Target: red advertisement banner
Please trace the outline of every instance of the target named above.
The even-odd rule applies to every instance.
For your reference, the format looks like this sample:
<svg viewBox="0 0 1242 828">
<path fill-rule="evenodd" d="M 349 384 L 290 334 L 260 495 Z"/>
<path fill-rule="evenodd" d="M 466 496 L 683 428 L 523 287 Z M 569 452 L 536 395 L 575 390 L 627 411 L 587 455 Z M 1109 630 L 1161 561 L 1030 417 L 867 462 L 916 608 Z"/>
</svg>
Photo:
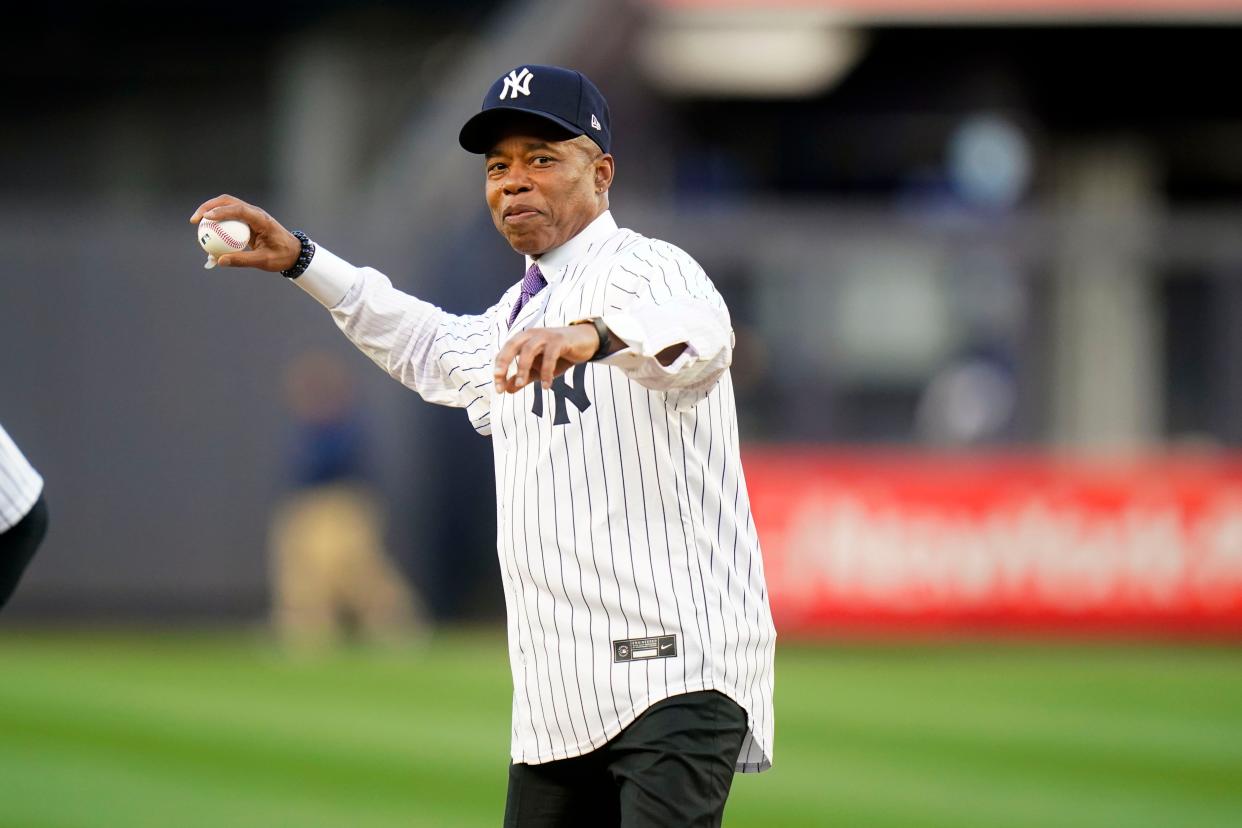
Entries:
<svg viewBox="0 0 1242 828">
<path fill-rule="evenodd" d="M 835 452 L 803 447 L 751 448 L 743 454 L 747 481 L 763 551 L 773 610 L 779 630 L 824 633 L 866 631 L 1003 631 L 1120 632 L 1242 636 L 1242 457 L 1155 457 L 1114 461 L 1042 456 L 933 455 Z"/>
</svg>

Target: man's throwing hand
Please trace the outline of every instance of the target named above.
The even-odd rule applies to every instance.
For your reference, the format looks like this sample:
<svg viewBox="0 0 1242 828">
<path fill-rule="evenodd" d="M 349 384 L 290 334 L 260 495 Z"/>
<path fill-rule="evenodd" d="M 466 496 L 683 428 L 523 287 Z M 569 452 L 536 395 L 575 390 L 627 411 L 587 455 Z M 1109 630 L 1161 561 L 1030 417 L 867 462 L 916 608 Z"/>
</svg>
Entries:
<svg viewBox="0 0 1242 828">
<path fill-rule="evenodd" d="M 189 220 L 191 224 L 198 224 L 203 218 L 218 221 L 233 219 L 241 221 L 250 227 L 252 234 L 250 241 L 251 250 L 227 254 L 219 257 L 216 263 L 228 267 L 251 267 L 270 272 L 279 272 L 291 268 L 297 261 L 301 246 L 299 240 L 266 212 L 235 197 L 225 194 L 208 200 L 198 207 Z"/>
<path fill-rule="evenodd" d="M 515 393 L 537 379 L 545 389 L 550 388 L 555 377 L 560 376 L 573 365 L 589 361 L 599 347 L 599 335 L 591 324 L 580 324 L 563 327 L 530 329 L 520 332 L 508 340 L 497 355 L 494 365 L 495 389 L 501 393 Z M 516 359 L 516 370 L 509 375 L 509 367 Z"/>
</svg>

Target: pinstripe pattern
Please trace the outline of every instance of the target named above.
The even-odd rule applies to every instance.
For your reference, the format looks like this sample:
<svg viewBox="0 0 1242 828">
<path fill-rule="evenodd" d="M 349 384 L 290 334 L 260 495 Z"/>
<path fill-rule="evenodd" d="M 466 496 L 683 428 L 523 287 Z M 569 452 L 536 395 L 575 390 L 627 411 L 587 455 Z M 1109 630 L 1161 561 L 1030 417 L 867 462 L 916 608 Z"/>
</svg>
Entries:
<svg viewBox="0 0 1242 828">
<path fill-rule="evenodd" d="M 494 307 L 477 316 L 454 316 L 394 289 L 386 277 L 371 269 L 353 269 L 352 286 L 331 313 L 350 339 L 391 375 L 433 402 L 464 408 L 475 430 L 492 437 L 495 462 L 498 552 L 508 611 L 508 635 L 514 684 L 512 761 L 538 763 L 580 755 L 604 744 L 655 702 L 676 694 L 714 688 L 736 700 L 749 714 L 750 731 L 736 765 L 741 772 L 767 769 L 772 756 L 773 632 L 761 557 L 740 464 L 735 405 L 729 372 L 732 336 L 725 304 L 697 262 L 671 245 L 618 228 L 607 212 L 570 242 L 538 259 L 548 285 L 521 309 L 511 327 L 506 323 L 520 288 L 514 284 Z M 555 326 L 599 315 L 630 348 L 584 368 L 579 377 L 590 405 L 562 404 L 569 423 L 555 425 L 556 391 L 531 386 L 516 394 L 496 395 L 492 383 L 492 361 L 507 337 L 525 328 Z M 676 635 L 678 656 L 614 662 L 612 641 Z M 687 352 L 666 368 L 652 356 L 680 341 L 688 343 Z"/>
<path fill-rule="evenodd" d="M 0 425 L 0 532 L 6 531 L 19 522 L 33 507 L 43 489 L 43 479 L 30 464 L 4 429 Z"/>
</svg>

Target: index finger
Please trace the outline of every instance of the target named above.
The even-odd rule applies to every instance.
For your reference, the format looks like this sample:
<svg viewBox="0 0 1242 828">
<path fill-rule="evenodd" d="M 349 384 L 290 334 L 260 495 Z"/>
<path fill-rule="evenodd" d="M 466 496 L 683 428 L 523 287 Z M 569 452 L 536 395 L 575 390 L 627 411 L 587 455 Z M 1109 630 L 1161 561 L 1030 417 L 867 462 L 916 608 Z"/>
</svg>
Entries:
<svg viewBox="0 0 1242 828">
<path fill-rule="evenodd" d="M 237 219 L 248 225 L 253 231 L 258 231 L 268 227 L 271 221 L 270 217 L 264 210 L 244 202 L 237 201 L 225 204 L 212 208 L 205 212 L 203 218 L 215 221 L 220 221 L 230 219 Z"/>
<path fill-rule="evenodd" d="M 217 207 L 231 203 L 241 202 L 235 197 L 227 194 L 223 194 L 204 202 L 197 208 L 189 219 L 190 223 L 195 224 L 199 223 L 205 213 Z"/>
<path fill-rule="evenodd" d="M 498 383 L 506 378 L 509 365 L 516 357 L 520 350 L 522 345 L 530 336 L 530 331 L 523 331 L 508 340 L 499 351 L 494 362 L 494 377 Z"/>
</svg>

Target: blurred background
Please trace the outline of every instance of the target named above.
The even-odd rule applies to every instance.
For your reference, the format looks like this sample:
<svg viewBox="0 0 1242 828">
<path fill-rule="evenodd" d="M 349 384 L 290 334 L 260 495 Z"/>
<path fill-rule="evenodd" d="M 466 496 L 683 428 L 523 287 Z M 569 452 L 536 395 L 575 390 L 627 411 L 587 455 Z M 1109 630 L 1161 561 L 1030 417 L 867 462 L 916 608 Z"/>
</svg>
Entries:
<svg viewBox="0 0 1242 828">
<path fill-rule="evenodd" d="M 776 768 L 737 782 L 725 825 L 1235 825 L 1242 813 L 1242 369 L 1242 98 L 1234 93 L 1242 4 L 1233 0 L 556 0 L 361 2 L 311 1 L 221 9 L 141 2 L 52 4 L 26 10 L 0 55 L 7 104 L 0 115 L 0 420 L 46 480 L 51 533 L 0 621 L 0 828 L 127 825 L 498 825 L 503 804 L 509 713 L 490 448 L 459 411 L 428 406 L 355 352 L 315 301 L 274 275 L 204 269 L 188 218 L 201 201 L 225 191 L 257 204 L 348 260 L 382 269 L 398 286 L 460 314 L 485 309 L 522 271 L 484 210 L 480 159 L 459 149 L 455 136 L 494 78 L 525 62 L 573 65 L 592 77 L 612 105 L 617 169 L 611 209 L 621 225 L 679 244 L 703 265 L 729 303 L 737 338 L 734 368 L 745 461 L 779 629 Z M 365 585 L 341 589 L 333 553 L 312 553 L 319 576 L 288 576 L 287 545 L 326 513 L 355 528 L 343 544 L 367 562 Z"/>
</svg>

